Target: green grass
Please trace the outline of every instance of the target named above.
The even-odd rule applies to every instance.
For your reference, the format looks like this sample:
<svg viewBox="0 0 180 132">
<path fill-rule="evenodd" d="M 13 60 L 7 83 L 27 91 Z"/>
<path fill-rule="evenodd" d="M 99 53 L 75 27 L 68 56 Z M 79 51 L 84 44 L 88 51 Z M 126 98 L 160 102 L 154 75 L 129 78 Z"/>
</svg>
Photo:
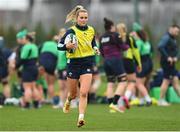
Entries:
<svg viewBox="0 0 180 132">
<path fill-rule="evenodd" d="M 0 110 L 0 131 L 8 131 L 6 130 L 13 131 L 13 130 L 20 131 L 30 131 L 28 130 L 37 131 L 43 130 L 47 131 L 51 130 L 52 131 L 65 131 L 69 130 L 80 131 L 98 131 L 129 130 L 127 131 L 135 130 L 139 131 L 140 130 L 166 130 L 170 131 L 175 130 L 180 130 L 180 105 L 176 104 L 169 107 L 159 107 L 155 106 L 149 107 L 133 107 L 132 109 L 128 110 L 123 114 L 119 113 L 109 114 L 107 105 L 88 105 L 86 117 L 86 125 L 82 128 L 76 128 L 77 115 L 78 117 L 77 109 L 73 109 L 70 114 L 64 114 L 61 110 L 53 109 L 49 106 L 45 106 L 37 110 L 33 109 L 29 110 L 23 110 L 17 107 L 7 106 Z"/>
<path fill-rule="evenodd" d="M 119 113 L 111 114 L 107 111 L 109 110 L 107 105 L 88 105 L 86 117 L 86 125 L 80 129 L 76 127 L 76 123 L 78 114 L 77 109 L 72 110 L 71 114 L 66 114 L 62 113 L 62 110 L 55 110 L 48 106 L 44 106 L 40 109 L 36 110 L 33 109 L 29 110 L 23 110 L 17 107 L 7 106 L 0 110 L 0 131 L 14 131 L 12 130 L 21 131 L 44 131 L 42 130 L 49 131 L 71 131 L 69 130 L 78 131 L 108 131 L 129 130 L 127 131 L 136 130 L 136 131 L 143 130 L 141 131 L 149 130 L 147 131 L 159 130 L 163 131 L 164 130 L 170 131 L 175 130 L 180 130 L 180 105 L 176 104 L 169 107 L 159 107 L 155 106 L 151 107 L 143 107 L 139 108 L 134 106 L 132 109 L 128 110 L 123 114 Z M 104 95 L 106 88 L 106 80 L 104 76 L 102 76 L 102 82 L 103 82 L 97 92 L 98 95 Z M 16 81 L 16 79 L 13 75 L 10 82 Z M 0 84 L 0 91 L 2 91 L 2 87 Z M 58 86 L 56 82 L 56 92 Z"/>
</svg>

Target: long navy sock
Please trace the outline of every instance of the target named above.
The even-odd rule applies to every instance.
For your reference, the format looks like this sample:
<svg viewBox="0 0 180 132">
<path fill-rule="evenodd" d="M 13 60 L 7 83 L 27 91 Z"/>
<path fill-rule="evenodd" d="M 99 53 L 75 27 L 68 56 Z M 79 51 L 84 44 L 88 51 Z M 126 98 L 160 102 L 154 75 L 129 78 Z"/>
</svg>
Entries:
<svg viewBox="0 0 180 132">
<path fill-rule="evenodd" d="M 108 102 L 109 104 L 113 103 L 113 99 L 115 98 L 108 98 Z"/>
<path fill-rule="evenodd" d="M 120 97 L 120 95 L 115 95 L 114 97 L 113 104 L 116 105 L 117 105 L 117 103 Z"/>
<path fill-rule="evenodd" d="M 39 108 L 39 101 L 33 101 L 34 108 Z"/>
<path fill-rule="evenodd" d="M 29 109 L 30 107 L 30 103 L 28 102 L 26 102 L 24 108 L 25 108 Z"/>
</svg>

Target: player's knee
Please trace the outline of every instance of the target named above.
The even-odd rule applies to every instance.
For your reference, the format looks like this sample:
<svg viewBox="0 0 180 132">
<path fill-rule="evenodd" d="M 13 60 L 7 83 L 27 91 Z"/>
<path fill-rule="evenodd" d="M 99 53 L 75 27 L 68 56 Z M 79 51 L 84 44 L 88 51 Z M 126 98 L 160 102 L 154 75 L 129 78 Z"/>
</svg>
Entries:
<svg viewBox="0 0 180 132">
<path fill-rule="evenodd" d="M 1 78 L 2 85 L 7 85 L 8 84 L 8 80 L 7 77 L 2 79 Z"/>
<path fill-rule="evenodd" d="M 28 96 L 32 96 L 32 92 L 30 88 L 25 88 L 25 95 Z"/>
<path fill-rule="evenodd" d="M 2 85 L 7 85 L 8 84 L 8 80 L 3 80 L 2 83 Z"/>
<path fill-rule="evenodd" d="M 71 93 L 70 96 L 71 100 L 75 99 L 77 96 L 77 94 L 75 93 Z"/>
<path fill-rule="evenodd" d="M 80 92 L 80 96 L 84 98 L 86 98 L 88 94 L 85 92 Z"/>
<path fill-rule="evenodd" d="M 134 83 L 135 85 L 136 81 L 137 80 L 135 80 L 131 79 L 133 80 L 128 80 L 129 83 Z"/>
<path fill-rule="evenodd" d="M 76 95 L 72 95 L 71 98 L 71 99 L 75 99 L 76 97 Z"/>
<path fill-rule="evenodd" d="M 107 79 L 108 82 L 113 82 L 113 84 L 116 80 L 115 76 L 108 76 Z"/>
<path fill-rule="evenodd" d="M 118 82 L 126 82 L 127 80 L 126 74 L 124 74 L 117 77 Z"/>
</svg>

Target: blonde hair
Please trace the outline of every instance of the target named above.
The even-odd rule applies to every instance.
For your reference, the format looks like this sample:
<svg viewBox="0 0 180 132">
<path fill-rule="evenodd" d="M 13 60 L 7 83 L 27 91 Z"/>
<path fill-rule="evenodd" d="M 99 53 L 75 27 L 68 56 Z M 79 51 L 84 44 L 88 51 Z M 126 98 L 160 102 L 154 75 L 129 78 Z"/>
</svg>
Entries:
<svg viewBox="0 0 180 132">
<path fill-rule="evenodd" d="M 66 17 L 65 23 L 71 22 L 75 23 L 76 21 L 76 19 L 80 12 L 87 12 L 87 11 L 83 6 L 79 5 L 77 5 Z"/>
<path fill-rule="evenodd" d="M 126 25 L 124 23 L 120 23 L 118 24 L 117 25 L 117 30 L 120 35 L 121 38 L 124 43 L 126 41 L 127 29 Z"/>
<path fill-rule="evenodd" d="M 66 29 L 64 28 L 63 28 L 59 29 L 59 31 L 58 35 L 61 39 L 63 37 L 66 32 Z"/>
<path fill-rule="evenodd" d="M 28 32 L 27 35 L 29 35 L 33 37 L 35 37 L 36 33 L 37 32 Z"/>
<path fill-rule="evenodd" d="M 35 42 L 35 38 L 36 32 L 28 32 L 26 36 L 26 39 L 27 37 L 30 42 Z"/>
</svg>

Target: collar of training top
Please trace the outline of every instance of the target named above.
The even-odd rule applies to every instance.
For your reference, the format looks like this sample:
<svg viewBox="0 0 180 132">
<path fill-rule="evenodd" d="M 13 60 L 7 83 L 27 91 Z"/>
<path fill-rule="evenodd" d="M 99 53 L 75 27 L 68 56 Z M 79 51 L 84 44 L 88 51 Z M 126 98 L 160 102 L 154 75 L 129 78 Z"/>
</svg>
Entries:
<svg viewBox="0 0 180 132">
<path fill-rule="evenodd" d="M 81 30 L 84 31 L 88 29 L 88 26 L 87 25 L 83 26 L 81 26 L 77 24 L 76 23 L 76 27 Z"/>
<path fill-rule="evenodd" d="M 169 32 L 166 33 L 169 34 L 170 37 L 174 39 L 175 37 Z"/>
</svg>

